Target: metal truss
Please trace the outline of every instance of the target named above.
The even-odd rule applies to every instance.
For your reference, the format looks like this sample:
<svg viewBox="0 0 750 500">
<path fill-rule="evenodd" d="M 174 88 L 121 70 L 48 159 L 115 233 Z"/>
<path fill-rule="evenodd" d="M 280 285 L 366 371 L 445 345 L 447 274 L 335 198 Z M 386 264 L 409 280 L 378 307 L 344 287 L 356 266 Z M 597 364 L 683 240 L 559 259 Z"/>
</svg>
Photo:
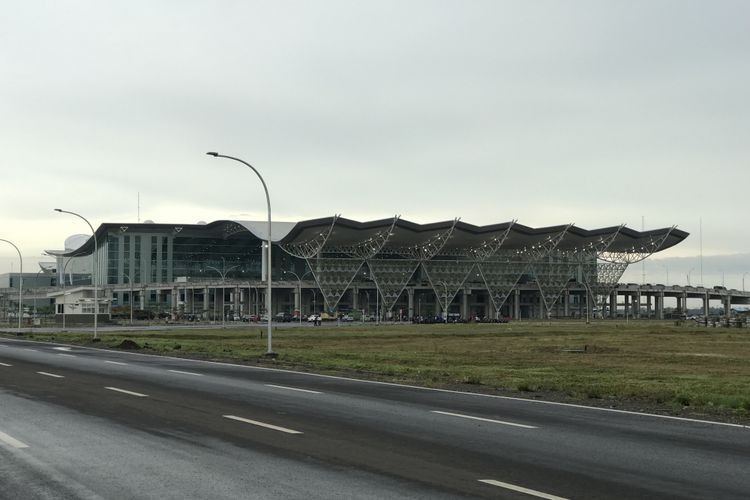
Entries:
<svg viewBox="0 0 750 500">
<path fill-rule="evenodd" d="M 573 223 L 569 223 L 564 229 L 554 236 L 549 236 L 544 240 L 529 247 L 523 248 L 523 253 L 529 256 L 530 263 L 536 262 L 548 256 L 560 243 L 564 238 L 568 231 L 573 225 Z"/>
<path fill-rule="evenodd" d="M 677 226 L 672 226 L 665 234 L 657 237 L 651 236 L 647 242 L 641 243 L 639 247 L 634 246 L 630 249 L 625 251 L 603 251 L 598 254 L 599 259 L 607 262 L 632 264 L 643 260 L 651 255 L 658 250 L 671 233 Z"/>
<path fill-rule="evenodd" d="M 296 243 L 281 244 L 281 248 L 294 257 L 305 259 L 310 259 L 319 254 L 330 236 L 333 229 L 340 214 L 334 215 L 330 226 L 327 231 L 323 231 L 319 233 L 314 237 L 308 240 Z"/>
<path fill-rule="evenodd" d="M 473 261 L 465 260 L 466 261 L 457 260 L 455 261 L 428 261 L 422 262 L 422 267 L 436 295 L 441 302 L 450 304 L 454 299 L 477 264 Z"/>
<path fill-rule="evenodd" d="M 227 238 L 234 235 L 242 232 L 247 231 L 247 228 L 237 223 L 233 222 L 227 222 L 223 225 L 222 230 L 223 238 Z"/>
<path fill-rule="evenodd" d="M 413 246 L 403 247 L 386 248 L 384 253 L 395 254 L 411 260 L 425 261 L 430 259 L 435 256 L 440 252 L 452 235 L 459 218 L 455 218 L 450 228 L 434 236 L 426 241 Z"/>
<path fill-rule="evenodd" d="M 539 288 L 541 297 L 548 315 L 551 311 L 551 309 L 554 304 L 568 285 L 569 281 L 576 276 L 580 264 L 575 261 L 568 261 L 552 259 L 547 262 L 538 261 L 531 265 L 531 270 L 535 276 L 537 284 Z"/>
<path fill-rule="evenodd" d="M 329 310 L 334 310 L 355 277 L 357 273 L 363 264 L 363 260 L 358 260 L 346 258 L 315 258 L 306 260 L 322 294 Z"/>
<path fill-rule="evenodd" d="M 371 258 L 378 254 L 386 244 L 393 232 L 394 226 L 401 216 L 395 215 L 392 223 L 388 229 L 381 230 L 374 235 L 362 241 L 349 245 L 342 246 L 326 247 L 326 252 L 341 254 L 347 254 L 355 258 L 366 260 Z"/>
<path fill-rule="evenodd" d="M 487 289 L 496 311 L 500 311 L 507 298 L 516 286 L 519 280 L 528 267 L 529 263 L 525 262 L 497 261 L 492 260 L 478 263 L 477 267 L 481 275 Z"/>
<path fill-rule="evenodd" d="M 382 298 L 382 302 L 383 310 L 388 311 L 392 309 L 419 265 L 421 261 L 414 259 L 370 259 L 367 263 L 376 286 Z"/>
<path fill-rule="evenodd" d="M 478 246 L 469 249 L 468 254 L 475 259 L 481 261 L 486 260 L 497 253 L 503 245 L 516 221 L 514 219 L 503 234 L 499 236 L 496 236 L 484 242 Z"/>
<path fill-rule="evenodd" d="M 614 290 L 627 267 L 629 263 L 623 262 L 593 262 L 583 266 L 583 280 L 588 292 L 595 304 L 603 309 L 604 304 L 611 293 Z"/>
</svg>

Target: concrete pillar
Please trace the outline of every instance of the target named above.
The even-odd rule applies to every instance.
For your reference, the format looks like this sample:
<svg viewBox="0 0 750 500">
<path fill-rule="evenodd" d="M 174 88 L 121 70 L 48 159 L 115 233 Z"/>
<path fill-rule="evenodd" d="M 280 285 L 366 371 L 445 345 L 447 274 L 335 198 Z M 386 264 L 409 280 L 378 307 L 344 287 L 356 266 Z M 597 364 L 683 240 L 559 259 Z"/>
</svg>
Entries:
<svg viewBox="0 0 750 500">
<path fill-rule="evenodd" d="M 408 299 L 408 316 L 409 320 L 415 316 L 414 309 L 414 298 L 415 292 L 414 288 L 410 287 L 407 289 Z"/>
<path fill-rule="evenodd" d="M 617 310 L 617 303 L 618 295 L 617 291 L 613 291 L 610 295 L 610 310 L 609 314 L 610 318 L 616 318 Z"/>
<path fill-rule="evenodd" d="M 204 286 L 203 297 L 203 313 L 204 319 L 206 319 L 208 315 L 210 299 L 208 286 L 206 286 L 205 288 Z"/>
<path fill-rule="evenodd" d="M 462 319 L 467 320 L 469 315 L 468 298 L 467 290 L 463 289 L 461 292 L 461 310 L 460 312 Z"/>
<path fill-rule="evenodd" d="M 298 287 L 293 288 L 293 296 L 294 312 L 293 314 L 297 315 L 297 314 L 301 316 L 302 312 L 301 307 L 301 300 L 300 291 Z"/>
<path fill-rule="evenodd" d="M 191 312 L 193 312 L 194 308 L 194 289 L 192 288 L 188 290 L 186 287 L 185 292 L 185 311 L 186 313 Z"/>
<path fill-rule="evenodd" d="M 648 295 L 647 296 L 647 316 L 650 320 L 651 317 L 652 311 L 652 295 L 650 294 Z"/>
<path fill-rule="evenodd" d="M 139 292 L 139 307 L 141 310 L 145 309 L 146 305 L 146 290 L 145 288 L 141 288 Z"/>
<path fill-rule="evenodd" d="M 171 294 L 171 311 L 170 318 L 175 321 L 178 310 L 178 304 L 179 292 L 177 288 L 173 287 Z"/>
<path fill-rule="evenodd" d="M 683 292 L 683 299 L 682 297 L 683 307 L 682 312 L 683 314 L 687 314 L 687 308 L 688 310 L 687 301 L 687 292 Z"/>
<path fill-rule="evenodd" d="M 725 317 L 728 318 L 731 316 L 731 295 L 727 294 L 724 299 L 724 309 Z"/>
<path fill-rule="evenodd" d="M 520 303 L 520 289 L 515 288 L 511 294 L 513 298 L 513 318 L 517 320 L 521 320 Z"/>
<path fill-rule="evenodd" d="M 641 316 L 641 293 L 639 289 L 635 294 L 634 297 L 635 301 L 633 305 L 633 317 L 639 319 Z"/>
<path fill-rule="evenodd" d="M 352 289 L 352 310 L 358 310 L 359 308 L 359 289 L 357 286 L 353 286 Z M 412 292 L 413 294 L 413 289 Z"/>
<path fill-rule="evenodd" d="M 664 292 L 661 290 L 656 298 L 656 319 L 660 320 L 664 320 Z"/>
<path fill-rule="evenodd" d="M 566 289 L 565 288 L 563 295 L 563 315 L 565 318 L 569 317 L 570 290 Z"/>
</svg>

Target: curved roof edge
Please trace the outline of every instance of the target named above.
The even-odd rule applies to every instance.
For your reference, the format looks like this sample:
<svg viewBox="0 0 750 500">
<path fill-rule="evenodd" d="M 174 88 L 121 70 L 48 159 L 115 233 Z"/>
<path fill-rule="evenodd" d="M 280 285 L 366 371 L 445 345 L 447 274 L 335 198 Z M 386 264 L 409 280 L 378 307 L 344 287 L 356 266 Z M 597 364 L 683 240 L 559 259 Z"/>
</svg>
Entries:
<svg viewBox="0 0 750 500">
<path fill-rule="evenodd" d="M 661 237 L 668 233 L 670 237 L 663 242 L 658 251 L 672 247 L 688 237 L 689 233 L 676 228 L 667 228 L 639 231 L 627 227 L 613 226 L 590 230 L 573 225 L 559 225 L 535 228 L 510 221 L 482 226 L 475 225 L 461 221 L 449 220 L 425 224 L 421 224 L 398 218 L 396 227 L 419 233 L 446 229 L 450 229 L 455 223 L 455 229 L 479 235 L 506 230 L 511 224 L 513 232 L 536 236 L 556 233 L 566 228 L 571 233 L 581 237 L 593 237 L 609 234 L 619 229 L 621 235 L 635 239 L 654 237 Z M 101 241 L 108 231 L 115 229 L 125 232 L 155 232 L 191 230 L 202 231 L 209 229 L 215 230 L 226 224 L 236 224 L 260 240 L 267 240 L 267 221 L 250 221 L 224 219 L 205 224 L 153 223 L 102 223 L 95 232 L 97 239 Z M 304 230 L 316 227 L 326 227 L 333 223 L 334 216 L 294 222 L 272 222 L 272 243 L 291 243 Z M 389 227 L 393 222 L 393 217 L 363 222 L 338 217 L 335 225 L 357 230 L 370 230 L 374 228 Z M 90 236 L 85 244 L 72 251 L 47 250 L 48 255 L 71 257 L 90 255 L 93 250 L 94 240 Z"/>
</svg>

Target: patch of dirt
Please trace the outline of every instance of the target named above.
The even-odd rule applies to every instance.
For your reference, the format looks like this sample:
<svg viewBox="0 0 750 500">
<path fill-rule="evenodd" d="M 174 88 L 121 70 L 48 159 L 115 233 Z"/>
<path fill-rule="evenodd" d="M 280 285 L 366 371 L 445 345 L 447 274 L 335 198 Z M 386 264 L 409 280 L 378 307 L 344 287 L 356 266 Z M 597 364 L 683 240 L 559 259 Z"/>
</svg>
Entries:
<svg viewBox="0 0 750 500">
<path fill-rule="evenodd" d="M 118 345 L 113 347 L 120 349 L 129 350 L 137 350 L 142 348 L 140 345 L 133 341 L 129 339 L 125 339 Z"/>
</svg>

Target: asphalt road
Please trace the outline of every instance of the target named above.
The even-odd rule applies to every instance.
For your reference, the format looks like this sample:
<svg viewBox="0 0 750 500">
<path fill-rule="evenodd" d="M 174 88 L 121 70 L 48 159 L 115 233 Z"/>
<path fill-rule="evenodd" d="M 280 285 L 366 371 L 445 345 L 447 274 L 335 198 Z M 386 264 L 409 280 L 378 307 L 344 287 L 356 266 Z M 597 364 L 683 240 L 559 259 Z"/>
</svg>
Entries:
<svg viewBox="0 0 750 500">
<path fill-rule="evenodd" d="M 748 498 L 750 490 L 750 427 L 501 397 L 434 390 L 278 370 L 0 338 L 0 498 L 260 498 L 264 499 L 445 498 Z"/>
</svg>

